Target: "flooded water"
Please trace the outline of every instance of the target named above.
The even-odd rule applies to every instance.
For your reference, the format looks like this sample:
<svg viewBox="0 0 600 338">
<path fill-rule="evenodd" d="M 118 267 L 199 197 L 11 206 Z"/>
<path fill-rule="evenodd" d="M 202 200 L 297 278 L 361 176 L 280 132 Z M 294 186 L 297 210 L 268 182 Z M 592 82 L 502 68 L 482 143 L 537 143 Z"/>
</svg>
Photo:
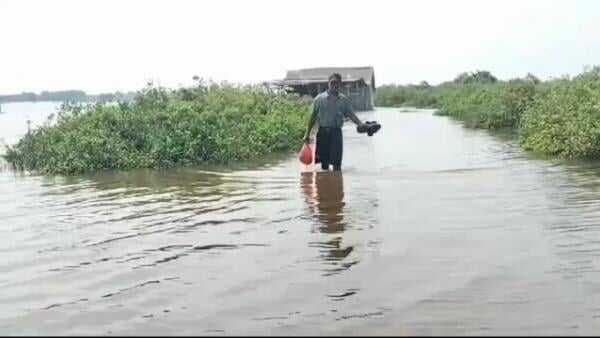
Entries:
<svg viewBox="0 0 600 338">
<path fill-rule="evenodd" d="M 359 114 L 362 120 L 378 120 L 384 127 L 372 137 L 357 133 L 350 122 L 344 128 L 345 148 L 342 174 L 302 172 L 294 153 L 232 168 L 193 168 L 113 172 L 74 177 L 29 176 L 5 170 L 0 175 L 0 334 L 128 335 L 443 335 L 471 335 L 598 334 L 600 320 L 600 163 L 568 163 L 534 158 L 522 152 L 513 138 L 465 128 L 447 118 L 434 116 L 427 110 L 401 112 L 392 108 Z"/>
<path fill-rule="evenodd" d="M 20 102 L 18 103 L 2 103 L 0 107 L 0 153 L 2 153 L 3 147 L 7 144 L 14 144 L 23 136 L 27 133 L 28 127 L 27 120 L 31 121 L 29 127 L 33 129 L 42 125 L 46 122 L 48 117 L 52 114 L 57 113 L 62 102 Z"/>
</svg>

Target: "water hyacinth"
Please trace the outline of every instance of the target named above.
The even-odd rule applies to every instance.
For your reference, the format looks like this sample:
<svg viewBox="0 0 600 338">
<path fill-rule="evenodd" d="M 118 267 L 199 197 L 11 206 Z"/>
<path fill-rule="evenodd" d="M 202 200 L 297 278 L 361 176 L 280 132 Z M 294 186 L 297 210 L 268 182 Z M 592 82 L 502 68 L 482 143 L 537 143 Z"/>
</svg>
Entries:
<svg viewBox="0 0 600 338">
<path fill-rule="evenodd" d="M 535 93 L 534 84 L 514 83 L 496 83 L 494 84 L 480 84 L 458 85 L 445 89 L 439 97 L 438 102 L 439 115 L 446 115 L 464 121 L 467 127 L 493 129 L 517 127 L 524 111 L 532 101 Z"/>
<path fill-rule="evenodd" d="M 225 84 L 205 84 L 201 80 L 196 87 L 176 90 L 170 90 L 150 85 L 139 93 L 133 102 L 116 104 L 64 105 L 53 121 L 33 131 L 7 150 L 5 158 L 17 168 L 44 173 L 72 174 L 107 169 L 154 168 L 200 164 L 205 162 L 220 163 L 256 158 L 266 153 L 296 150 L 302 137 L 310 109 L 310 99 L 283 93 L 277 93 L 260 86 L 237 86 Z"/>
<path fill-rule="evenodd" d="M 546 89 L 537 95 L 534 103 L 530 105 L 524 113 L 520 127 L 521 141 L 522 146 L 526 149 L 559 157 L 573 159 L 578 158 L 595 159 L 600 158 L 600 68 L 596 67 L 579 75 L 572 79 L 562 79 L 546 84 Z"/>
</svg>

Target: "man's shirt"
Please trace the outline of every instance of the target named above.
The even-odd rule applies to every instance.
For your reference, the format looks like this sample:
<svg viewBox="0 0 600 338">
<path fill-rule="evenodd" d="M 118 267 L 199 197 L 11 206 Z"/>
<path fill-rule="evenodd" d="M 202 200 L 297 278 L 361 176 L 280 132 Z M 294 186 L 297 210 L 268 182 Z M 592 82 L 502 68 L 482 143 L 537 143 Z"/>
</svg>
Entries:
<svg viewBox="0 0 600 338">
<path fill-rule="evenodd" d="M 342 128 L 344 121 L 344 117 L 347 117 L 352 111 L 351 102 L 346 96 L 341 93 L 338 93 L 337 97 L 334 95 L 330 95 L 328 91 L 324 91 L 315 97 L 313 104 L 313 115 L 316 115 L 316 120 L 320 127 L 333 127 Z"/>
</svg>

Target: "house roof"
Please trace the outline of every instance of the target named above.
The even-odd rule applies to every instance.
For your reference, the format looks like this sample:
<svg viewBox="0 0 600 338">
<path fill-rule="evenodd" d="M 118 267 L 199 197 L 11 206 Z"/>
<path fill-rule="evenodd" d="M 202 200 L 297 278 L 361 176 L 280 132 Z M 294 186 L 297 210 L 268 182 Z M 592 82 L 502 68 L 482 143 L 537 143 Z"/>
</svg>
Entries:
<svg viewBox="0 0 600 338">
<path fill-rule="evenodd" d="M 367 84 L 371 84 L 372 80 L 374 86 L 374 71 L 373 67 L 323 67 L 319 68 L 311 68 L 288 71 L 285 78 L 279 81 L 274 81 L 274 83 L 284 85 L 298 85 L 322 82 L 327 83 L 329 76 L 333 73 L 339 73 L 342 77 L 342 82 L 353 82 L 362 80 Z"/>
</svg>

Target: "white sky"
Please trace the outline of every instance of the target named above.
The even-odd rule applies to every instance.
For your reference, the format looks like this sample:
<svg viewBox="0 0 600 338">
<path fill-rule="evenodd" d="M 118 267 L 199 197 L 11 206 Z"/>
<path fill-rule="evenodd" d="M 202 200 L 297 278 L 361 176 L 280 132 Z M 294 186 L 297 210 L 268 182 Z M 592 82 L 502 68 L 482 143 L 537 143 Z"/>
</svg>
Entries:
<svg viewBox="0 0 600 338">
<path fill-rule="evenodd" d="M 460 72 L 486 69 L 503 80 L 531 72 L 543 79 L 582 72 L 584 65 L 600 64 L 600 0 L 533 1 L 449 0 L 430 1 L 416 0 L 325 1 L 239 0 L 154 1 L 112 0 L 62 1 L 0 0 L 0 94 L 48 90 L 82 89 L 90 93 L 139 89 L 150 79 L 158 79 L 162 85 L 173 87 L 191 84 L 192 75 L 240 83 L 252 83 L 284 77 L 287 69 L 327 66 L 374 66 L 377 85 L 392 83 L 406 84 L 426 80 L 433 84 L 452 79 Z"/>
</svg>

